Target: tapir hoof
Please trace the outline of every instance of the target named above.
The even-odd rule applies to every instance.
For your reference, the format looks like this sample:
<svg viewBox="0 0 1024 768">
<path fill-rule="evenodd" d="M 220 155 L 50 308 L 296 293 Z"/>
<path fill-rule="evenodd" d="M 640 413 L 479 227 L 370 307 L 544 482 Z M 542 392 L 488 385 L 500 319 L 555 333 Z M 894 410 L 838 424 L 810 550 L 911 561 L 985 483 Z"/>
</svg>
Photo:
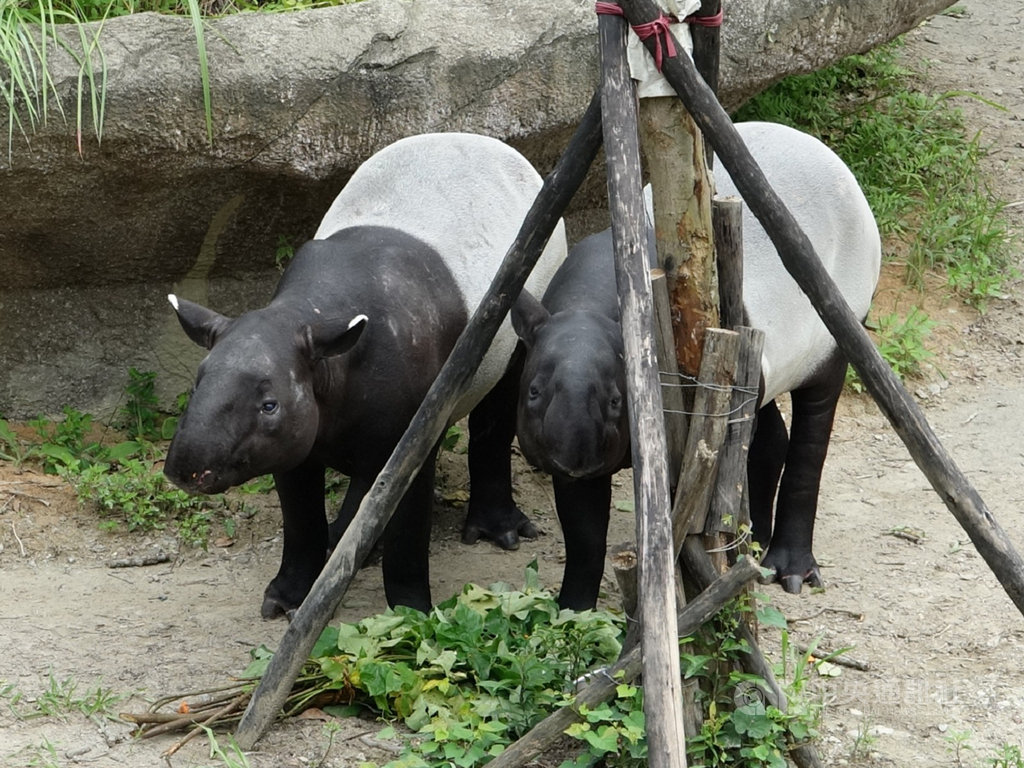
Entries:
<svg viewBox="0 0 1024 768">
<path fill-rule="evenodd" d="M 798 556 L 787 552 L 778 551 L 774 552 L 770 549 L 761 562 L 762 568 L 772 569 L 770 574 L 760 577 L 759 581 L 764 584 L 778 582 L 787 593 L 799 595 L 805 582 L 813 588 L 821 588 L 823 584 L 818 564 L 810 552 Z"/>
<path fill-rule="evenodd" d="M 482 538 L 491 541 L 504 550 L 513 551 L 517 550 L 521 539 L 536 539 L 540 534 L 539 529 L 520 510 L 515 509 L 513 515 L 492 516 L 469 514 L 463 528 L 462 539 L 463 544 L 474 544 Z"/>
<path fill-rule="evenodd" d="M 264 597 L 261 608 L 261 615 L 264 620 L 271 620 L 283 617 L 290 621 L 302 600 L 290 600 L 282 594 L 272 581 L 265 590 Z"/>
</svg>

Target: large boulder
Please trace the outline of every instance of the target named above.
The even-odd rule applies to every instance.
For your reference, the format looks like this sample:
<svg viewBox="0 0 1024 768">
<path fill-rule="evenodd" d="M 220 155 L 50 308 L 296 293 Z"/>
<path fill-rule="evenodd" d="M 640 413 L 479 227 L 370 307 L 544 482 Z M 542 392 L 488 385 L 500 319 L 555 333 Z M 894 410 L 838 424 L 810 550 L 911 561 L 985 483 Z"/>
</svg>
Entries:
<svg viewBox="0 0 1024 768">
<path fill-rule="evenodd" d="M 213 141 L 207 137 L 194 31 L 188 19 L 145 14 L 84 26 L 87 36 L 96 35 L 104 55 L 92 55 L 97 82 L 105 76 L 103 134 L 97 138 L 88 97 L 79 103 L 80 64 L 56 46 L 49 46 L 49 66 L 65 119 L 51 106 L 48 119 L 25 139 L 15 133 L 8 152 L 0 155 L 0 413 L 13 418 L 58 410 L 63 403 L 100 411 L 114 408 L 129 366 L 160 371 L 166 395 L 187 388 L 198 353 L 185 341 L 163 296 L 173 291 L 232 314 L 265 301 L 276 281 L 276 247 L 308 238 L 346 177 L 371 153 L 405 135 L 428 131 L 470 130 L 503 138 L 522 150 L 544 173 L 553 163 L 596 86 L 595 17 L 591 0 L 369 0 L 358 4 L 286 14 L 232 16 L 207 22 L 205 37 L 212 83 Z M 723 31 L 722 100 L 731 107 L 788 73 L 813 69 L 891 38 L 952 3 L 946 0 L 732 0 Z M 603 183 L 597 174 L 579 208 L 598 206 Z M 80 32 L 68 32 L 68 44 L 75 48 Z"/>
</svg>

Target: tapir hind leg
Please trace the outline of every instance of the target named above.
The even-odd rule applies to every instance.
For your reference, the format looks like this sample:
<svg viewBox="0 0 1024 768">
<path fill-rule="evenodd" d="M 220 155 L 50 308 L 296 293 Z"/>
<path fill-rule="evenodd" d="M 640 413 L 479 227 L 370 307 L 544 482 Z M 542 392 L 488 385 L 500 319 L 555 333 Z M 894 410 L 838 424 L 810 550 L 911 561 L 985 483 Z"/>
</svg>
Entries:
<svg viewBox="0 0 1024 768">
<path fill-rule="evenodd" d="M 325 469 L 321 464 L 308 460 L 294 469 L 273 475 L 281 506 L 283 522 L 283 553 L 278 573 L 266 588 L 261 611 L 263 618 L 270 619 L 283 615 L 290 616 L 302 602 L 320 573 L 325 562 L 328 543 L 328 531 L 324 503 L 324 489 Z"/>
<path fill-rule="evenodd" d="M 761 407 L 757 414 L 755 428 L 748 455 L 748 482 L 752 531 L 755 541 L 765 549 L 771 539 L 775 499 L 784 465 L 789 439 L 785 423 L 774 399 Z"/>
<path fill-rule="evenodd" d="M 470 498 L 462 535 L 463 543 L 472 544 L 481 538 L 489 539 L 505 550 L 518 549 L 520 537 L 530 539 L 538 537 L 539 531 L 515 504 L 512 493 L 511 470 L 511 444 L 516 430 L 516 407 L 522 367 L 522 352 L 518 349 L 512 362 L 503 377 L 470 414 L 468 464 L 470 479 Z"/>
<path fill-rule="evenodd" d="M 790 438 L 776 503 L 775 526 L 762 565 L 776 570 L 776 578 L 787 592 L 798 593 L 804 582 L 821 587 L 820 570 L 812 552 L 813 536 L 820 483 L 837 405 L 845 379 L 846 362 L 837 355 L 816 375 L 814 384 L 791 393 L 792 403 L 792 418 Z"/>
</svg>

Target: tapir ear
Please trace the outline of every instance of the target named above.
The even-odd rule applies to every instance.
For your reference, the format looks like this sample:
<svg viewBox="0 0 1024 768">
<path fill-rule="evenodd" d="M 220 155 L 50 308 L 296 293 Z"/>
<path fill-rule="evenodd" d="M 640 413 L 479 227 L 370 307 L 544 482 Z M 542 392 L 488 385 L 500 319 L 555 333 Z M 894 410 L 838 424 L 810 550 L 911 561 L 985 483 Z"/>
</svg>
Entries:
<svg viewBox="0 0 1024 768">
<path fill-rule="evenodd" d="M 182 327 L 189 338 L 197 344 L 208 349 L 212 348 L 217 338 L 227 327 L 231 323 L 230 319 L 198 304 L 179 298 L 173 294 L 169 294 L 168 299 L 175 311 Z"/>
<path fill-rule="evenodd" d="M 528 348 L 532 346 L 538 329 L 549 319 L 550 315 L 541 303 L 531 293 L 523 289 L 511 310 L 511 319 L 513 328 L 518 336 Z"/>
<path fill-rule="evenodd" d="M 304 339 L 309 356 L 313 361 L 342 354 L 351 349 L 359 339 L 368 321 L 367 315 L 360 314 L 348 321 L 334 320 L 324 320 L 304 327 Z"/>
</svg>

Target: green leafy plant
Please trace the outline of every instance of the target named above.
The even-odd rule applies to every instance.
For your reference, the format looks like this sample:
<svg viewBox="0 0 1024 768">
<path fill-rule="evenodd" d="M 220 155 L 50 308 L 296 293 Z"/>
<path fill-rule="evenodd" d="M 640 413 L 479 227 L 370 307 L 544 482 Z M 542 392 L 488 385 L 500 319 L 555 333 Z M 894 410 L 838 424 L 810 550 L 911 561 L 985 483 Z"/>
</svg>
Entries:
<svg viewBox="0 0 1024 768">
<path fill-rule="evenodd" d="M 169 415 L 161 411 L 159 400 L 156 394 L 156 373 L 152 371 L 141 371 L 131 366 L 128 373 L 128 382 L 125 388 L 125 402 L 119 411 L 118 425 L 123 428 L 129 437 L 135 440 L 149 441 L 172 438 L 179 419 L 176 415 Z M 187 395 L 180 395 L 176 402 L 177 414 L 184 409 L 183 398 L 187 404 Z"/>
<path fill-rule="evenodd" d="M 182 490 L 171 487 L 150 461 L 128 458 L 115 466 L 99 463 L 77 471 L 67 470 L 61 473 L 74 487 L 79 503 L 95 508 L 101 516 L 109 518 L 104 526 L 110 528 L 123 524 L 130 530 L 162 530 L 173 521 L 182 540 L 192 545 L 205 546 L 211 528 L 211 510 L 215 508 L 227 508 L 222 496 L 204 497 L 190 496 Z"/>
<path fill-rule="evenodd" d="M 879 318 L 876 330 L 879 350 L 900 379 L 920 376 L 922 372 L 922 364 L 933 357 L 933 353 L 926 347 L 925 341 L 935 324 L 924 311 L 914 306 L 904 318 L 894 314 L 885 315 Z"/>
<path fill-rule="evenodd" d="M 6 420 L 0 418 L 0 460 L 12 462 L 19 467 L 34 454 L 32 447 L 26 444 L 13 429 Z"/>
<path fill-rule="evenodd" d="M 46 689 L 30 700 L 22 694 L 11 684 L 0 685 L 0 696 L 7 699 L 12 711 L 20 719 L 31 719 L 45 717 L 65 719 L 68 715 L 77 713 L 89 717 L 100 717 L 110 719 L 117 719 L 116 706 L 127 697 L 116 694 L 110 689 L 98 686 L 80 694 L 78 683 L 72 678 L 58 679 L 50 672 Z"/>
<path fill-rule="evenodd" d="M 1019 745 L 1004 743 L 994 757 L 988 759 L 989 764 L 994 768 L 1024 768 L 1024 753 Z"/>
</svg>

